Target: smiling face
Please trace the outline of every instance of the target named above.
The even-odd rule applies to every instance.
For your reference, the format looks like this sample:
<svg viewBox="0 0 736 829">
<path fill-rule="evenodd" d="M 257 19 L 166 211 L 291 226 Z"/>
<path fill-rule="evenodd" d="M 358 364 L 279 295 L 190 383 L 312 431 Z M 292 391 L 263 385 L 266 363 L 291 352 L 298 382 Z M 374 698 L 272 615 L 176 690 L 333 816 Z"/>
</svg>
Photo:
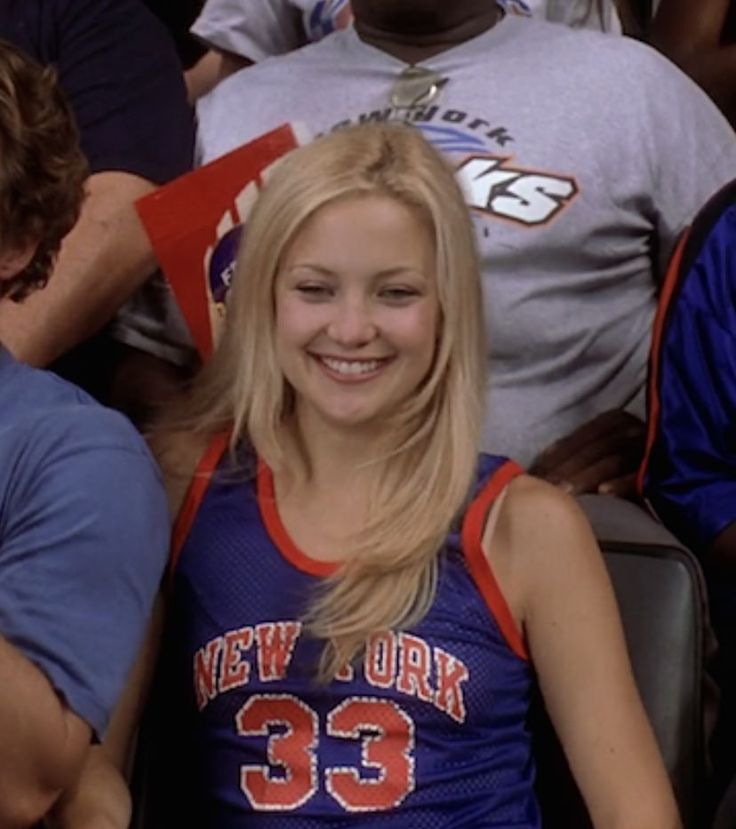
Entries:
<svg viewBox="0 0 736 829">
<path fill-rule="evenodd" d="M 367 196 L 337 201 L 320 208 L 306 221 L 285 252 L 276 279 L 276 353 L 281 370 L 296 394 L 296 414 L 302 428 L 310 424 L 343 428 L 377 424 L 414 392 L 430 371 L 435 351 L 439 321 L 434 243 L 429 227 L 409 207 L 387 196 Z"/>
</svg>

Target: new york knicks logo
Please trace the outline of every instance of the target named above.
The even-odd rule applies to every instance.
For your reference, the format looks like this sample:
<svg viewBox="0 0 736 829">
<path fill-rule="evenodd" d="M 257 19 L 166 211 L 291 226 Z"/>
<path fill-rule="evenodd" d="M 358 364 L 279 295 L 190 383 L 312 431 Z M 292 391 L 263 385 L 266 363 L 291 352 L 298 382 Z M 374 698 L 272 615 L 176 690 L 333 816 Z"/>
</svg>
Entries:
<svg viewBox="0 0 736 829">
<path fill-rule="evenodd" d="M 497 151 L 515 143 L 514 137 L 507 127 L 476 115 L 469 111 L 432 104 L 401 111 L 393 107 L 361 113 L 356 117 L 336 124 L 333 129 L 338 129 L 357 123 L 398 121 L 416 127 L 433 146 L 451 158 L 469 207 L 486 218 L 506 220 L 527 228 L 539 227 L 555 219 L 578 195 L 579 189 L 574 176 L 538 169 L 515 166 L 509 154 L 499 155 Z"/>
<path fill-rule="evenodd" d="M 507 219 L 525 226 L 539 226 L 552 220 L 577 196 L 578 188 L 575 179 L 569 176 L 561 176 L 534 170 L 526 170 L 512 166 L 508 158 L 485 155 L 470 155 L 457 170 L 456 175 L 470 207 L 493 217 Z"/>
</svg>

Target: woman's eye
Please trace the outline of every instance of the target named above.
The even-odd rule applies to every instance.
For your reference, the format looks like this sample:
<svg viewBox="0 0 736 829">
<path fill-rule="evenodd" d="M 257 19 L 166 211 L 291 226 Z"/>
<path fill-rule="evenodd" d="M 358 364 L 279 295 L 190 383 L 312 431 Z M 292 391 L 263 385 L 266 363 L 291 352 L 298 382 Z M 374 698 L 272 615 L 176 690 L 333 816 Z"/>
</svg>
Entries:
<svg viewBox="0 0 736 829">
<path fill-rule="evenodd" d="M 381 289 L 379 293 L 380 298 L 386 301 L 398 304 L 408 302 L 419 296 L 419 292 L 417 289 L 405 286 L 388 286 Z"/>
<path fill-rule="evenodd" d="M 304 298 L 312 300 L 318 300 L 328 298 L 332 295 L 332 289 L 327 285 L 319 283 L 301 283 L 296 286 L 296 289 Z"/>
</svg>

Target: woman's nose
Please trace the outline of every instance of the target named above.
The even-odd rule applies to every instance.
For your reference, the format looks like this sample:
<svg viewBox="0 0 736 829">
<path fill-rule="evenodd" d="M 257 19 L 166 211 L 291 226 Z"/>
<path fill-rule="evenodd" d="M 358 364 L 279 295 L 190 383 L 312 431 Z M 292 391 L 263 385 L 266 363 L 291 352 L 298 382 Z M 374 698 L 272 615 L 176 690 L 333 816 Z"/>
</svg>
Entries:
<svg viewBox="0 0 736 829">
<path fill-rule="evenodd" d="M 371 341 L 376 335 L 377 330 L 372 314 L 369 302 L 364 299 L 351 299 L 335 304 L 335 314 L 328 327 L 327 334 L 339 345 L 354 347 Z"/>
</svg>

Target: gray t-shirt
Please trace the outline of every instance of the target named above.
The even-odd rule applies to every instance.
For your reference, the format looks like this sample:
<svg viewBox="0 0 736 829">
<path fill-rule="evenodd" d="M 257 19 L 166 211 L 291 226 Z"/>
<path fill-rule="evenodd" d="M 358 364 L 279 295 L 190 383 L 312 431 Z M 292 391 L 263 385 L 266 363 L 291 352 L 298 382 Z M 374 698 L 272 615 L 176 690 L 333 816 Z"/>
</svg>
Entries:
<svg viewBox="0 0 736 829">
<path fill-rule="evenodd" d="M 736 137 L 727 123 L 701 90 L 657 52 L 637 42 L 508 15 L 491 30 L 424 63 L 447 79 L 436 101 L 409 117 L 436 146 L 450 155 L 468 195 L 481 255 L 490 350 L 487 424 L 483 449 L 530 462 L 541 449 L 605 410 L 626 408 L 641 416 L 651 328 L 659 275 L 677 236 L 709 195 L 736 174 Z M 352 28 L 286 56 L 267 59 L 228 78 L 199 103 L 199 159 L 205 163 L 287 121 L 304 124 L 313 135 L 363 120 L 405 116 L 390 107 L 390 94 L 404 63 L 360 40 Z"/>
</svg>

